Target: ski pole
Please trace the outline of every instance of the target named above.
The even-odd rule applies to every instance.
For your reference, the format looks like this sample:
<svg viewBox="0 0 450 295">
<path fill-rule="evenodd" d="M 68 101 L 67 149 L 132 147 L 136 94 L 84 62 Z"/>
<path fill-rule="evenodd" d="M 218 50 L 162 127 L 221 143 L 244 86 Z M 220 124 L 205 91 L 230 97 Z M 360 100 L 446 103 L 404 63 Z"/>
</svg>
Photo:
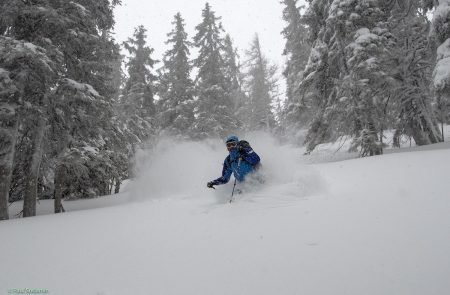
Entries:
<svg viewBox="0 0 450 295">
<path fill-rule="evenodd" d="M 236 177 L 235 175 L 235 179 L 233 187 L 232 194 L 230 200 L 230 204 L 233 200 L 234 194 L 236 183 Z M 237 169 L 239 169 L 241 162 L 242 158 L 240 157 L 239 156 L 238 165 Z M 238 174 L 237 171 L 236 174 Z"/>
<path fill-rule="evenodd" d="M 236 184 L 236 177 L 234 183 L 231 197 L 229 202 L 231 203 L 233 200 L 234 193 Z"/>
</svg>

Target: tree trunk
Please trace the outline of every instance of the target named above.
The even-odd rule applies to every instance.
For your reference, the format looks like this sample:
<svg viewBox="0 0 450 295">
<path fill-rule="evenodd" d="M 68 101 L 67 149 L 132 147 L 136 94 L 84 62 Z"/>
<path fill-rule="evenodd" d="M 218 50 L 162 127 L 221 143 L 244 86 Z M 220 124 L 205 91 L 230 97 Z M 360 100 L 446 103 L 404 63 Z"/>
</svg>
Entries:
<svg viewBox="0 0 450 295">
<path fill-rule="evenodd" d="M 420 129 L 420 127 L 414 127 L 416 128 L 412 128 L 412 138 L 414 139 L 417 146 L 421 146 L 431 144 L 431 142 L 427 136 L 426 136 L 425 132 Z"/>
<path fill-rule="evenodd" d="M 42 145 L 45 134 L 46 120 L 42 117 L 38 119 L 38 126 L 33 137 L 32 141 L 32 145 L 31 149 L 32 153 L 30 164 L 27 170 L 25 184 L 25 191 L 23 209 L 23 217 L 37 216 L 36 215 L 37 189 L 39 170 L 42 158 L 43 152 L 43 147 Z"/>
<path fill-rule="evenodd" d="M 121 181 L 119 177 L 117 177 L 115 183 L 115 188 L 114 193 L 117 194 L 120 192 Z"/>
<path fill-rule="evenodd" d="M 424 97 L 420 102 L 422 110 L 420 118 L 418 118 L 422 127 L 425 136 L 427 141 L 432 144 L 444 141 L 440 136 L 441 135 L 439 130 L 438 123 L 432 110 L 430 105 Z"/>
<path fill-rule="evenodd" d="M 59 213 L 63 212 L 62 201 L 62 192 L 63 194 L 62 188 L 63 173 L 64 172 L 62 167 L 61 166 L 57 167 L 56 167 L 55 171 L 54 184 L 55 188 L 54 195 L 54 211 L 55 213 Z"/>
<path fill-rule="evenodd" d="M 0 108 L 0 220 L 5 220 L 9 219 L 8 210 L 9 189 L 10 189 L 13 166 L 13 162 L 18 130 L 18 123 L 16 111 L 8 107 L 4 108 Z"/>
<path fill-rule="evenodd" d="M 440 133 L 439 128 L 437 127 L 435 122 L 433 122 L 432 118 L 426 118 L 425 116 L 421 116 L 418 120 L 413 123 L 411 127 L 412 131 L 412 136 L 418 146 L 426 145 L 441 142 Z"/>
<path fill-rule="evenodd" d="M 114 188 L 115 179 L 113 176 L 111 180 L 109 180 L 108 185 L 108 190 L 110 195 L 112 194 L 113 186 Z"/>
<path fill-rule="evenodd" d="M 380 150 L 381 148 L 380 153 L 381 155 L 384 154 L 384 144 L 383 140 L 384 134 L 384 129 L 381 129 L 380 134 Z"/>
</svg>

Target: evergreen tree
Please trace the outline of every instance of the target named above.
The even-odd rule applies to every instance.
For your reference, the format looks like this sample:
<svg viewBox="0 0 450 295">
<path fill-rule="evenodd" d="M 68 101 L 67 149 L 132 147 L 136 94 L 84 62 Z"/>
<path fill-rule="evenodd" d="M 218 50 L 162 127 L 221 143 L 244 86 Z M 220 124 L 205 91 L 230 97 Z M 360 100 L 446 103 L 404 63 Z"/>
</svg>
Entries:
<svg viewBox="0 0 450 295">
<path fill-rule="evenodd" d="M 154 50 L 146 45 L 146 29 L 142 25 L 136 28 L 132 38 L 129 38 L 128 41 L 123 43 L 124 46 L 131 56 L 126 65 L 129 77 L 125 85 L 124 96 L 126 103 L 132 105 L 142 116 L 149 118 L 155 114 L 155 108 L 153 94 L 154 90 L 152 84 L 157 78 L 150 72 L 156 61 L 151 58 L 151 55 Z"/>
<path fill-rule="evenodd" d="M 64 115 L 68 116 L 73 123 L 79 122 L 80 118 L 87 120 L 82 112 L 77 111 L 78 105 L 66 100 L 67 105 L 62 107 L 58 98 L 63 97 L 70 98 L 69 94 L 81 84 L 89 83 L 87 87 L 100 95 L 95 97 L 113 96 L 116 90 L 109 81 L 113 72 L 111 61 L 118 59 L 118 48 L 110 36 L 109 31 L 113 25 L 112 10 L 118 1 L 103 0 L 99 2 L 83 1 L 50 1 L 26 2 L 14 0 L 2 3 L 2 13 L 0 29 L 2 34 L 24 43 L 33 52 L 40 48 L 45 51 L 46 58 L 55 61 L 56 67 L 53 80 L 44 87 L 33 86 L 35 105 L 39 106 L 39 111 L 19 118 L 20 148 L 16 153 L 15 171 L 26 171 L 24 178 L 19 172 L 13 179 L 13 183 L 18 184 L 23 177 L 24 217 L 35 215 L 38 179 L 43 178 L 40 174 L 45 173 L 46 178 L 51 172 L 40 169 L 42 159 L 52 161 L 53 164 L 45 163 L 44 167 L 54 171 L 61 164 L 63 157 L 72 147 L 72 142 L 83 142 L 78 138 L 61 136 L 52 132 L 62 125 L 58 120 L 65 120 Z M 105 138 L 114 137 L 114 127 L 109 123 L 111 117 L 106 117 L 104 121 L 109 132 L 102 134 Z M 41 84 L 46 81 L 38 70 L 29 70 L 38 77 Z M 91 125 L 89 135 L 100 131 L 95 125 Z M 69 105 L 71 112 L 65 114 L 58 111 Z M 111 114 L 110 109 L 101 109 L 106 114 Z M 100 140 L 97 145 L 107 145 L 104 140 Z M 66 85 L 65 80 L 77 82 Z M 88 100 L 82 104 L 97 103 Z"/>
<path fill-rule="evenodd" d="M 112 83 L 115 76 L 116 65 L 120 60 L 119 47 L 111 37 L 110 32 L 114 24 L 113 8 L 120 2 L 116 0 L 95 2 L 81 0 L 76 2 L 64 3 L 65 12 L 72 20 L 65 29 L 66 38 L 62 39 L 61 46 L 64 52 L 64 65 L 66 69 L 52 99 L 52 116 L 53 128 L 52 138 L 53 148 L 48 154 L 54 153 L 55 163 L 54 171 L 55 205 L 55 212 L 61 212 L 60 198 L 67 197 L 92 197 L 110 193 L 106 188 L 122 168 L 122 162 L 116 159 L 123 157 L 124 151 L 120 145 L 116 145 L 120 140 L 120 134 L 114 125 L 113 99 L 117 96 L 118 87 Z M 83 177 L 77 177 L 77 173 L 84 170 Z M 71 122 L 65 118 L 72 118 Z M 111 155 L 121 155 L 116 157 Z"/>
<path fill-rule="evenodd" d="M 112 180 L 116 180 L 123 163 L 119 158 L 121 154 L 116 152 L 114 143 L 122 141 L 117 139 L 118 133 L 111 125 L 113 114 L 112 103 L 99 94 L 91 85 L 77 82 L 71 79 L 66 78 L 61 80 L 58 88 L 54 96 L 56 102 L 53 107 L 52 118 L 53 123 L 52 134 L 60 139 L 54 142 L 53 156 L 56 162 L 54 176 L 55 213 L 61 212 L 61 198 L 86 198 L 109 194 L 110 190 L 108 188 Z M 59 143 L 65 143 L 61 147 Z"/>
<path fill-rule="evenodd" d="M 304 98 L 313 97 L 319 107 L 315 118 L 310 126 L 307 137 L 308 149 L 312 150 L 317 144 L 349 134 L 353 140 L 352 149 L 359 150 L 362 156 L 382 153 L 383 129 L 397 127 L 399 134 L 406 133 L 414 137 L 418 145 L 437 142 L 435 123 L 427 96 L 426 77 L 424 47 L 424 38 L 406 39 L 399 28 L 423 28 L 423 23 L 419 25 L 416 2 L 365 0 L 332 1 L 312 0 L 304 19 L 310 28 L 311 37 L 314 41 L 313 48 L 300 85 Z M 405 10 L 406 14 L 398 14 L 398 10 Z M 402 65 L 408 65 L 409 69 L 402 69 Z M 391 121 L 391 127 L 385 123 Z"/>
<path fill-rule="evenodd" d="M 353 149 L 360 149 L 361 155 L 372 155 L 381 153 L 381 146 L 378 135 L 378 110 L 383 101 L 375 97 L 383 97 L 377 91 L 377 87 L 383 84 L 388 77 L 383 77 L 383 72 L 379 65 L 382 57 L 384 43 L 383 30 L 377 26 L 386 16 L 379 6 L 378 1 L 351 0 L 345 1 L 327 1 L 317 0 L 312 1 L 304 19 L 311 29 L 311 36 L 314 41 L 312 51 L 300 85 L 302 89 L 304 97 L 314 99 L 318 108 L 316 115 L 309 129 L 306 140 L 308 144 L 308 150 L 312 150 L 319 143 L 345 135 L 350 135 L 353 139 Z"/>
<path fill-rule="evenodd" d="M 0 220 L 4 220 L 9 218 L 8 209 L 9 189 L 10 189 L 13 166 L 13 162 L 18 130 L 18 102 L 17 96 L 18 90 L 13 81 L 11 80 L 9 71 L 5 70 L 3 67 L 3 60 L 0 64 L 0 148 Z M 2 57 L 7 55 L 2 51 L 5 47 L 0 44 L 0 53 Z"/>
<path fill-rule="evenodd" d="M 120 100 L 119 106 L 119 115 L 117 119 L 117 125 L 121 134 L 125 139 L 127 152 L 123 155 L 129 162 L 133 158 L 137 147 L 141 146 L 149 140 L 155 133 L 156 126 L 154 117 L 156 116 L 156 107 L 154 101 L 155 85 L 156 77 L 151 71 L 157 61 L 152 59 L 153 49 L 146 45 L 146 29 L 142 26 L 138 26 L 135 30 L 132 38 L 130 38 L 124 44 L 125 49 L 129 52 L 130 56 L 126 65 L 125 63 L 128 74 Z M 123 165 L 128 168 L 123 172 L 124 176 L 130 176 L 132 172 L 133 167 L 129 165 Z"/>
<path fill-rule="evenodd" d="M 336 61 L 341 71 L 337 94 L 338 99 L 327 107 L 333 110 L 330 114 L 337 123 L 336 136 L 350 135 L 353 140 L 351 149 L 360 151 L 361 156 L 382 154 L 382 147 L 379 134 L 381 127 L 382 120 L 380 111 L 384 103 L 385 94 L 382 90 L 389 86 L 389 77 L 385 72 L 382 66 L 385 55 L 388 36 L 384 25 L 388 17 L 387 11 L 383 10 L 380 1 L 351 0 L 342 2 L 334 1 L 330 8 L 330 15 L 327 21 L 329 26 L 336 28 L 336 33 L 330 40 L 330 47 L 334 52 L 338 52 L 338 57 Z"/>
<path fill-rule="evenodd" d="M 165 52 L 163 60 L 164 64 L 160 80 L 164 87 L 160 92 L 161 102 L 161 111 L 158 117 L 164 133 L 175 136 L 189 138 L 188 131 L 192 129 L 194 122 L 193 104 L 194 84 L 190 77 L 191 70 L 191 66 L 189 62 L 189 48 L 191 45 L 187 38 L 187 34 L 184 28 L 184 21 L 180 13 L 176 13 L 173 23 L 174 29 L 168 34 L 169 40 L 165 43 L 171 45 L 171 49 Z"/>
<path fill-rule="evenodd" d="M 432 94 L 430 90 L 432 67 L 434 56 L 432 52 L 428 34 L 429 28 L 429 22 L 422 9 L 421 2 L 410 0 L 406 8 L 399 4 L 391 8 L 391 16 L 388 23 L 392 38 L 389 44 L 386 60 L 386 71 L 394 78 L 395 84 L 389 89 L 394 98 L 393 105 L 396 114 L 393 126 L 396 130 L 393 143 L 399 145 L 399 136 L 403 134 L 413 137 L 417 145 L 422 145 L 439 142 L 441 140 L 431 105 L 432 99 Z"/>
<path fill-rule="evenodd" d="M 194 38 L 194 44 L 198 49 L 199 53 L 197 59 L 194 60 L 194 64 L 198 69 L 198 73 L 196 79 L 196 92 L 198 96 L 196 111 L 197 113 L 197 119 L 194 128 L 194 132 L 198 138 L 204 138 L 212 136 L 216 136 L 223 137 L 227 134 L 236 130 L 238 126 L 237 119 L 233 112 L 233 104 L 224 72 L 225 65 L 223 55 L 224 45 L 224 41 L 221 35 L 224 31 L 220 22 L 220 18 L 216 17 L 210 6 L 207 2 L 202 12 L 202 22 L 195 27 L 197 32 Z"/>
<path fill-rule="evenodd" d="M 223 53 L 225 66 L 224 72 L 225 70 L 225 77 L 227 81 L 229 89 L 233 93 L 232 96 L 234 100 L 235 106 L 239 103 L 239 96 L 242 91 L 242 74 L 240 70 L 240 65 L 238 61 L 239 55 L 238 57 L 237 49 L 233 47 L 233 42 L 229 34 L 226 34 L 224 41 L 224 55 Z"/>
<path fill-rule="evenodd" d="M 311 116 L 316 110 L 311 109 L 314 105 L 301 97 L 298 87 L 301 81 L 303 72 L 307 63 L 311 48 L 308 42 L 308 29 L 302 21 L 300 10 L 302 7 L 297 6 L 298 0 L 284 0 L 280 2 L 285 5 L 283 12 L 283 19 L 287 24 L 282 33 L 286 41 L 285 47 L 283 53 L 287 58 L 285 70 L 284 69 L 283 74 L 286 79 L 287 89 L 286 95 L 287 99 L 284 115 L 288 119 L 289 129 L 298 129 L 300 128 L 311 120 Z"/>
<path fill-rule="evenodd" d="M 55 22 L 59 20 L 52 9 L 37 9 L 37 4 L 18 1 L 9 1 L 2 3 L 0 15 L 0 26 L 2 38 L 2 50 L 4 50 L 3 63 L 8 72 L 13 73 L 12 79 L 19 89 L 18 96 L 23 103 L 19 109 L 17 120 L 18 132 L 24 144 L 18 150 L 16 146 L 14 165 L 20 165 L 20 178 L 23 184 L 24 205 L 23 216 L 35 216 L 36 206 L 38 174 L 42 159 L 44 137 L 47 123 L 46 118 L 50 90 L 55 86 L 58 75 L 61 52 L 47 37 L 45 30 L 49 28 L 48 22 L 42 22 L 46 19 Z M 10 181 L 15 182 L 15 177 Z"/>
<path fill-rule="evenodd" d="M 28 42 L 19 41 L 9 37 L 0 36 L 0 89 L 0 120 L 1 124 L 0 133 L 0 175 L 1 179 L 0 192 L 0 219 L 8 219 L 7 205 L 13 168 L 13 159 L 17 157 L 16 143 L 19 135 L 19 129 L 28 131 L 21 138 L 29 142 L 29 146 L 23 149 L 27 152 L 24 156 L 27 164 L 21 172 L 26 175 L 25 191 L 29 197 L 25 200 L 24 209 L 24 216 L 30 216 L 35 215 L 36 194 L 37 184 L 37 173 L 41 160 L 45 123 L 45 117 L 47 98 L 46 94 L 54 84 L 56 79 L 57 65 L 47 54 L 45 49 Z"/>
<path fill-rule="evenodd" d="M 431 30 L 432 35 L 436 41 L 438 48 L 437 47 L 436 64 L 433 73 L 433 84 L 436 95 L 438 106 L 439 115 L 441 123 L 441 129 L 442 139 L 444 139 L 443 125 L 448 119 L 450 115 L 450 36 L 450 0 L 434 0 L 433 2 L 430 0 L 425 1 L 426 8 L 430 8 L 434 5 L 435 9 L 433 14 L 433 18 Z"/>
<path fill-rule="evenodd" d="M 270 65 L 268 60 L 262 53 L 258 35 L 255 35 L 250 48 L 246 53 L 247 57 L 246 63 L 247 69 L 245 82 L 246 88 L 249 94 L 250 120 L 249 130 L 263 130 L 270 131 L 274 129 L 275 125 L 275 120 L 271 105 L 274 99 L 274 91 L 276 91 L 276 83 L 275 74 L 277 69 L 274 65 Z"/>
<path fill-rule="evenodd" d="M 241 130 L 242 124 L 247 118 L 245 112 L 243 111 L 245 103 L 248 99 L 245 94 L 243 88 L 243 82 L 244 76 L 241 71 L 241 67 L 238 60 L 239 56 L 237 52 L 237 49 L 233 47 L 233 42 L 229 34 L 226 34 L 224 42 L 224 57 L 225 67 L 224 71 L 228 86 L 229 92 L 231 96 L 233 103 L 233 109 L 235 113 L 237 120 L 238 126 Z"/>
<path fill-rule="evenodd" d="M 301 113 L 295 109 L 302 108 L 302 101 L 307 100 L 312 102 L 316 111 L 310 124 L 305 141 L 308 151 L 313 150 L 318 144 L 330 140 L 333 134 L 330 121 L 327 114 L 328 110 L 327 105 L 336 99 L 336 92 L 335 81 L 339 77 L 340 69 L 335 61 L 337 52 L 330 51 L 328 44 L 333 33 L 333 28 L 330 28 L 326 22 L 329 16 L 330 0 L 308 0 L 309 6 L 302 20 L 309 29 L 309 41 L 312 45 L 311 52 L 300 83 L 298 86 L 300 91 L 301 101 L 297 106 L 293 105 L 288 105 L 287 114 L 293 114 L 287 117 L 289 122 L 302 120 Z"/>
</svg>

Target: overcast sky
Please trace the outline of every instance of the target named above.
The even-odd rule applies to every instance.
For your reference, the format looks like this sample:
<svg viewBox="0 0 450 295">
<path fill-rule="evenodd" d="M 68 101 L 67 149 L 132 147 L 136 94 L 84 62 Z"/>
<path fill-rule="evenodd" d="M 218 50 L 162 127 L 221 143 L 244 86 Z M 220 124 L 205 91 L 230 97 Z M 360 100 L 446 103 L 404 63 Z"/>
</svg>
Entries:
<svg viewBox="0 0 450 295">
<path fill-rule="evenodd" d="M 234 42 L 234 46 L 238 47 L 241 60 L 253 37 L 258 32 L 263 52 L 266 56 L 280 67 L 280 72 L 285 63 L 282 54 L 285 42 L 281 34 L 284 24 L 282 17 L 282 11 L 283 7 L 278 0 L 211 0 L 207 1 L 199 0 L 122 0 L 122 6 L 116 8 L 115 13 L 116 24 L 115 29 L 117 41 L 122 42 L 132 35 L 135 27 L 142 24 L 146 27 L 148 36 L 147 41 L 149 45 L 155 49 L 153 59 L 161 59 L 162 55 L 167 48 L 164 43 L 167 39 L 167 34 L 174 28 L 171 24 L 176 13 L 180 12 L 185 21 L 186 29 L 191 39 L 195 33 L 195 28 L 201 21 L 201 14 L 206 2 L 209 2 L 216 16 L 222 17 L 223 26 L 226 32 L 230 34 Z"/>
</svg>

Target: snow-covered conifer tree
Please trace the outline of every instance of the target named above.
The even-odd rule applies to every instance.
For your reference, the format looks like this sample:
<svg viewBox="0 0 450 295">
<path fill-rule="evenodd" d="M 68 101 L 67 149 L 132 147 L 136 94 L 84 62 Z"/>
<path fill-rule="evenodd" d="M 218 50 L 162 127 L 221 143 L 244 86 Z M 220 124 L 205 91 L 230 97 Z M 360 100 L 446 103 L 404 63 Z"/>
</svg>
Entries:
<svg viewBox="0 0 450 295">
<path fill-rule="evenodd" d="M 319 143 L 349 134 L 353 140 L 352 148 L 360 151 L 361 155 L 372 155 L 382 153 L 382 142 L 383 130 L 389 127 L 407 126 L 408 132 L 401 131 L 414 137 L 418 145 L 436 142 L 435 122 L 431 110 L 423 75 L 419 78 L 418 73 L 424 73 L 422 49 L 415 46 L 420 43 L 417 38 L 413 40 L 404 39 L 400 36 L 396 39 L 396 33 L 408 20 L 417 18 L 417 5 L 412 1 L 407 2 L 401 1 L 356 0 L 336 1 L 313 0 L 304 18 L 311 30 L 311 36 L 314 41 L 312 51 L 300 85 L 304 97 L 313 97 L 318 103 L 319 108 L 315 118 L 310 127 L 307 137 L 308 149 L 312 149 Z M 401 52 L 396 59 L 403 59 L 411 54 L 410 59 L 401 65 L 417 67 L 403 72 L 399 63 L 395 66 L 392 57 L 395 52 Z M 395 18 L 397 9 L 405 10 L 401 17 Z M 394 123 L 396 119 L 400 126 L 388 126 L 386 122 Z M 405 43 L 409 49 L 400 50 Z"/>
<path fill-rule="evenodd" d="M 302 74 L 307 63 L 311 48 L 308 42 L 308 29 L 303 22 L 300 11 L 301 7 L 298 7 L 298 0 L 283 0 L 284 7 L 283 12 L 283 19 L 286 23 L 286 27 L 283 29 L 282 33 L 286 41 L 285 47 L 283 53 L 286 57 L 286 65 L 283 74 L 286 79 L 287 89 L 286 96 L 287 100 L 285 104 L 284 115 L 286 118 L 287 129 L 292 131 L 300 128 L 311 120 L 311 117 L 315 111 L 313 108 L 314 104 L 310 103 L 300 95 L 299 87 L 302 78 Z"/>
<path fill-rule="evenodd" d="M 52 113 L 54 133 L 52 134 L 56 149 L 54 180 L 55 196 L 68 197 L 92 197 L 109 193 L 107 188 L 110 182 L 115 179 L 122 167 L 122 162 L 112 155 L 122 155 L 126 153 L 120 145 L 120 133 L 114 126 L 113 100 L 117 95 L 118 87 L 112 83 L 115 76 L 116 65 L 120 58 L 119 47 L 112 38 L 110 32 L 114 24 L 113 9 L 120 2 L 115 0 L 103 0 L 98 2 L 80 1 L 65 3 L 64 15 L 72 20 L 64 33 L 72 37 L 63 39 L 61 45 L 64 51 L 64 63 L 66 70 L 53 97 Z M 60 208 L 55 199 L 55 212 L 60 212 Z M 77 177 L 78 171 L 85 171 L 82 177 Z M 63 169 L 67 171 L 65 175 L 57 173 Z M 62 188 L 62 194 L 57 194 L 57 188 Z M 72 118 L 71 123 L 66 118 Z"/>
<path fill-rule="evenodd" d="M 49 103 L 50 90 L 55 87 L 61 67 L 62 55 L 61 51 L 48 37 L 46 30 L 51 28 L 48 22 L 59 22 L 58 14 L 51 8 L 38 10 L 35 4 L 18 1 L 8 1 L 2 5 L 0 16 L 2 23 L 1 30 L 2 40 L 1 44 L 2 62 L 0 66 L 10 73 L 10 77 L 18 90 L 17 94 L 18 100 L 16 104 L 20 102 L 17 114 L 18 133 L 21 137 L 22 146 L 15 150 L 19 153 L 14 156 L 20 166 L 24 203 L 23 217 L 35 215 L 36 205 L 38 176 L 44 148 L 43 144 L 47 123 L 47 115 Z"/>
<path fill-rule="evenodd" d="M 131 145 L 135 145 L 137 143 L 141 143 L 148 139 L 154 132 L 155 127 L 154 118 L 156 111 L 154 100 L 154 83 L 157 77 L 150 71 L 156 62 L 151 56 L 153 49 L 146 45 L 146 30 L 143 26 L 139 26 L 135 30 L 132 38 L 129 38 L 127 42 L 124 42 L 124 46 L 130 54 L 129 60 L 126 64 L 128 75 L 121 100 L 122 108 L 123 124 L 122 128 L 129 134 L 128 138 Z"/>
<path fill-rule="evenodd" d="M 248 126 L 250 130 L 263 130 L 270 131 L 274 128 L 276 123 L 272 109 L 272 103 L 276 95 L 277 88 L 276 71 L 277 69 L 275 65 L 271 65 L 267 58 L 263 55 L 258 35 L 256 34 L 250 46 L 250 48 L 246 53 L 247 57 L 246 61 L 245 88 L 249 94 L 249 102 L 248 106 L 250 107 L 249 113 L 250 117 L 249 126 Z"/>
<path fill-rule="evenodd" d="M 152 83 L 156 80 L 156 77 L 150 72 L 156 62 L 151 57 L 151 55 L 154 50 L 146 45 L 146 29 L 142 25 L 136 28 L 132 38 L 123 43 L 125 48 L 131 56 L 126 64 L 129 77 L 126 82 L 124 90 L 124 100 L 131 105 L 144 117 L 149 117 L 155 114 L 155 110 L 153 94 L 154 92 Z"/>
<path fill-rule="evenodd" d="M 436 94 L 440 115 L 442 138 L 444 137 L 443 126 L 444 122 L 449 119 L 450 113 L 450 0 L 436 0 L 432 4 L 430 0 L 426 2 L 429 8 L 433 4 L 436 6 L 433 14 L 432 29 L 431 33 L 435 38 L 438 46 L 436 60 L 436 64 L 433 73 L 433 84 Z"/>
<path fill-rule="evenodd" d="M 227 81 L 229 90 L 234 106 L 234 111 L 239 125 L 239 129 L 243 129 L 242 123 L 246 120 L 247 116 L 243 110 L 243 106 L 245 105 L 248 100 L 243 89 L 243 74 L 241 71 L 241 66 L 239 62 L 239 56 L 237 52 L 237 48 L 234 47 L 233 42 L 231 36 L 227 34 L 224 41 L 224 47 L 225 77 Z"/>
<path fill-rule="evenodd" d="M 90 84 L 80 83 L 68 78 L 62 79 L 54 96 L 57 103 L 54 107 L 52 132 L 54 137 L 59 137 L 55 144 L 56 163 L 54 180 L 55 198 L 55 213 L 62 211 L 60 204 L 61 198 L 82 198 L 93 197 L 111 193 L 107 188 L 112 179 L 116 180 L 119 169 L 114 165 L 123 164 L 112 157 L 115 155 L 112 144 L 116 136 L 114 130 L 110 130 L 111 126 L 110 120 L 113 116 L 112 111 L 112 103 L 101 96 Z M 62 147 L 58 143 L 66 143 Z M 93 131 L 92 126 L 97 127 Z"/>
<path fill-rule="evenodd" d="M 436 121 L 431 104 L 433 100 L 430 88 L 434 55 L 428 32 L 429 28 L 429 21 L 424 13 L 420 1 L 410 1 L 387 7 L 392 12 L 387 24 L 391 35 L 387 52 L 385 70 L 392 78 L 394 82 L 388 90 L 393 99 L 391 103 L 395 113 L 392 127 L 396 129 L 393 141 L 398 146 L 400 135 L 405 134 L 413 138 L 417 145 L 423 145 L 437 142 L 441 140 Z"/>
<path fill-rule="evenodd" d="M 196 78 L 196 92 L 198 97 L 196 109 L 197 116 L 194 128 L 194 132 L 197 138 L 205 138 L 211 136 L 223 137 L 237 129 L 238 123 L 233 108 L 233 104 L 226 77 L 224 71 L 225 65 L 223 56 L 224 42 L 222 35 L 224 31 L 220 22 L 220 17 L 216 17 L 208 2 L 202 12 L 202 22 L 195 27 L 197 32 L 194 38 L 194 44 L 199 52 L 198 56 L 194 61 L 194 65 L 199 70 Z"/>
<path fill-rule="evenodd" d="M 19 130 L 28 132 L 21 135 L 21 139 L 29 144 L 23 148 L 24 152 L 23 156 L 26 166 L 21 167 L 28 169 L 20 171 L 26 181 L 24 188 L 26 195 L 24 209 L 24 216 L 31 216 L 35 214 L 37 182 L 37 175 L 40 165 L 43 148 L 42 142 L 44 137 L 46 119 L 47 93 L 54 84 L 56 79 L 58 56 L 53 61 L 48 55 L 45 49 L 28 42 L 16 40 L 10 37 L 0 36 L 0 144 L 0 220 L 8 218 L 7 205 L 13 168 L 13 160 L 18 158 L 16 144 L 19 134 Z"/>
<path fill-rule="evenodd" d="M 328 26 L 335 28 L 335 34 L 330 40 L 330 50 L 337 53 L 335 61 L 341 71 L 339 77 L 337 99 L 327 106 L 333 110 L 327 113 L 336 123 L 336 136 L 350 135 L 353 139 L 352 149 L 359 150 L 362 156 L 379 154 L 383 151 L 379 134 L 381 129 L 380 125 L 383 121 L 381 117 L 385 96 L 383 90 L 389 85 L 389 78 L 382 66 L 385 56 L 387 41 L 387 31 L 384 27 L 384 23 L 388 18 L 388 14 L 383 8 L 380 1 L 352 0 L 345 1 L 334 1 L 330 7 L 328 22 Z"/>
<path fill-rule="evenodd" d="M 17 100 L 18 89 L 14 84 L 10 77 L 10 72 L 3 68 L 3 62 L 0 62 L 0 146 L 0 220 L 4 220 L 9 218 L 8 209 L 9 189 L 10 189 L 14 155 L 17 138 L 18 128 L 18 98 Z M 1 56 L 6 56 L 3 45 L 0 45 L 0 52 Z"/>
<path fill-rule="evenodd" d="M 189 60 L 189 48 L 191 45 L 187 38 L 184 21 L 180 13 L 177 13 L 172 23 L 174 26 L 173 30 L 168 34 L 169 38 L 166 43 L 172 47 L 165 52 L 163 60 L 164 64 L 160 78 L 160 82 L 163 86 L 159 92 L 160 98 L 160 112 L 158 115 L 158 122 L 163 131 L 163 133 L 179 137 L 190 138 L 189 130 L 192 130 L 194 122 L 194 103 L 193 99 L 194 91 L 194 83 L 190 77 L 191 67 Z"/>
<path fill-rule="evenodd" d="M 97 93 L 96 98 L 113 96 L 116 89 L 109 81 L 113 71 L 111 63 L 119 58 L 118 48 L 108 32 L 114 24 L 112 10 L 118 2 L 105 0 L 99 2 L 83 1 L 56 1 L 26 2 L 13 0 L 2 4 L 2 11 L 7 15 L 2 17 L 1 34 L 24 43 L 29 50 L 41 52 L 56 65 L 53 81 L 43 88 L 30 83 L 28 87 L 33 87 L 33 99 L 37 102 L 40 95 L 39 111 L 19 118 L 19 131 L 22 139 L 16 165 L 18 171 L 27 171 L 24 176 L 22 172 L 15 175 L 14 183 L 18 183 L 23 178 L 23 185 L 14 187 L 21 189 L 25 198 L 23 216 L 35 215 L 37 185 L 40 172 L 52 176 L 50 171 L 40 171 L 41 159 L 52 161 L 51 165 L 45 165 L 46 169 L 53 170 L 62 162 L 61 155 L 66 155 L 76 141 L 79 149 L 80 138 L 70 136 L 72 130 L 65 130 L 69 137 L 57 135 L 58 126 L 63 126 L 60 120 L 71 119 L 73 127 L 81 118 L 89 121 L 77 108 L 82 109 L 86 104 L 98 102 L 93 100 L 82 101 L 83 107 L 76 103 L 67 102 L 66 108 L 70 106 L 71 110 L 67 113 L 58 113 L 62 109 L 58 98 L 64 97 L 70 100 L 69 93 L 78 89 L 79 85 L 86 85 L 92 92 Z M 102 133 L 103 138 L 96 142 L 97 146 L 106 146 L 105 139 L 115 137 L 111 121 L 112 107 L 105 103 L 101 113 L 111 115 L 104 119 L 105 128 L 97 128 L 100 126 L 90 125 L 89 135 Z M 30 73 L 37 76 L 40 82 L 46 81 L 44 75 L 33 68 Z M 63 81 L 74 81 L 68 84 Z"/>
<path fill-rule="evenodd" d="M 334 101 L 336 96 L 336 91 L 335 82 L 339 75 L 340 70 L 334 61 L 333 63 L 335 52 L 330 52 L 328 44 L 333 33 L 333 29 L 328 26 L 326 22 L 329 14 L 330 0 L 308 0 L 309 4 L 302 21 L 309 27 L 309 41 L 312 45 L 311 51 L 300 83 L 298 86 L 301 97 L 301 101 L 307 100 L 314 104 L 316 110 L 306 136 L 305 142 L 309 151 L 313 150 L 316 145 L 331 139 L 332 131 L 330 127 L 331 123 L 326 117 L 327 107 L 328 101 Z M 295 115 L 299 113 L 295 108 L 285 110 L 295 116 L 290 117 L 289 121 L 301 120 L 301 116 Z"/>
</svg>

